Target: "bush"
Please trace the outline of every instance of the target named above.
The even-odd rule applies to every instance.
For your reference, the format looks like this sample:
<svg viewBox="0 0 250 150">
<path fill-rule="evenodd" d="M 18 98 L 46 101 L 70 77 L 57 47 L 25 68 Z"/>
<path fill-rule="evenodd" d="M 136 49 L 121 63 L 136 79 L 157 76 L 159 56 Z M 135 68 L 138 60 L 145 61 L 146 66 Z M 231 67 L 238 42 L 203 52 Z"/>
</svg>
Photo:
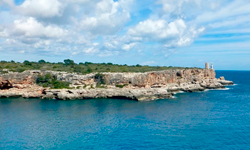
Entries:
<svg viewBox="0 0 250 150">
<path fill-rule="evenodd" d="M 80 66 L 74 66 L 73 70 L 74 68 L 74 72 L 81 73 L 82 71 L 82 70 Z"/>
<path fill-rule="evenodd" d="M 86 73 L 90 73 L 94 71 L 89 67 L 88 66 Z"/>
<path fill-rule="evenodd" d="M 141 65 L 139 64 L 137 64 L 136 67 L 141 67 Z"/>
<path fill-rule="evenodd" d="M 66 88 L 68 89 L 70 84 L 69 82 L 65 82 L 63 81 L 57 80 L 55 76 L 52 76 L 51 74 L 48 74 L 44 75 L 38 75 L 37 80 L 36 78 L 36 83 L 41 86 L 45 87 L 49 87 L 53 89 L 61 89 Z"/>
<path fill-rule="evenodd" d="M 169 66 L 170 67 L 148 66 L 142 66 L 138 64 L 138 65 L 134 66 L 124 65 L 120 65 L 109 63 L 95 63 L 87 62 L 83 63 L 75 64 L 73 60 L 67 59 L 65 59 L 64 62 L 60 62 L 56 63 L 45 62 L 44 60 L 40 60 L 37 62 L 31 62 L 27 60 L 22 63 L 18 62 L 10 61 L 11 62 L 3 61 L 3 59 L 0 63 L 0 69 L 8 69 L 14 72 L 22 72 L 26 70 L 47 70 L 58 71 L 71 72 L 75 72 L 83 74 L 91 73 L 94 72 L 92 71 L 101 73 L 104 72 L 139 72 L 156 71 L 172 69 L 185 69 L 185 68 Z"/>
<path fill-rule="evenodd" d="M 120 88 L 124 88 L 123 87 L 128 85 L 129 84 L 126 84 L 122 85 L 116 85 L 116 87 Z"/>
<path fill-rule="evenodd" d="M 105 77 L 104 79 L 105 75 L 100 73 L 97 73 L 94 78 L 95 78 L 95 83 L 96 81 L 98 85 L 102 84 L 106 84 L 105 79 Z"/>
<path fill-rule="evenodd" d="M 31 66 L 32 64 L 32 63 L 26 60 L 22 63 L 27 66 Z"/>
<path fill-rule="evenodd" d="M 25 68 L 19 67 L 18 68 L 17 67 L 15 71 L 20 72 L 26 71 L 25 70 Z"/>
<path fill-rule="evenodd" d="M 40 64 L 44 64 L 47 63 L 43 60 L 39 60 L 38 63 Z"/>
<path fill-rule="evenodd" d="M 73 66 L 75 64 L 74 61 L 69 59 L 65 59 L 64 62 L 66 66 L 70 66 L 69 65 Z"/>
</svg>

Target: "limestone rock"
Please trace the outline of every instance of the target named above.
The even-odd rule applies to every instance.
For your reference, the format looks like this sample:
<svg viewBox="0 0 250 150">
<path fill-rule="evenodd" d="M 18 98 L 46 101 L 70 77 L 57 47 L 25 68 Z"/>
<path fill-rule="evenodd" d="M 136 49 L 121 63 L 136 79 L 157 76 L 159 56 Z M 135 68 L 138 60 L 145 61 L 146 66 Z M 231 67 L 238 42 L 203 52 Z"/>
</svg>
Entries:
<svg viewBox="0 0 250 150">
<path fill-rule="evenodd" d="M 7 80 L 3 80 L 5 81 L 0 81 L 0 90 L 7 89 L 9 89 L 13 87 L 13 85 Z"/>
<path fill-rule="evenodd" d="M 222 76 L 218 79 L 222 80 L 225 80 L 224 76 Z"/>
<path fill-rule="evenodd" d="M 21 73 L 11 72 L 3 74 L 0 74 L 0 89 L 9 89 L 7 90 L 0 90 L 0 97 L 10 97 L 21 96 L 26 98 L 33 97 L 40 97 L 46 99 L 71 100 L 76 99 L 103 98 L 126 98 L 140 101 L 147 100 L 163 99 L 172 97 L 173 93 L 180 91 L 191 92 L 202 91 L 206 89 L 211 89 L 224 88 L 224 86 L 233 84 L 233 81 L 227 81 L 223 76 L 219 79 L 215 79 L 215 71 L 212 69 L 178 69 L 174 70 L 154 71 L 142 73 L 113 73 L 107 72 L 99 74 L 93 73 L 85 75 L 81 75 L 74 73 L 51 71 L 29 70 Z M 74 88 L 81 87 L 78 89 L 62 89 L 58 90 L 52 89 L 45 89 L 35 84 L 38 75 L 44 75 L 46 74 L 50 74 L 54 76 L 59 80 L 69 82 L 72 84 L 69 86 Z M 100 81 L 104 83 L 104 88 L 96 88 Z"/>
<path fill-rule="evenodd" d="M 223 85 L 233 85 L 234 83 L 232 81 L 224 80 L 219 80 L 217 81 Z"/>
</svg>

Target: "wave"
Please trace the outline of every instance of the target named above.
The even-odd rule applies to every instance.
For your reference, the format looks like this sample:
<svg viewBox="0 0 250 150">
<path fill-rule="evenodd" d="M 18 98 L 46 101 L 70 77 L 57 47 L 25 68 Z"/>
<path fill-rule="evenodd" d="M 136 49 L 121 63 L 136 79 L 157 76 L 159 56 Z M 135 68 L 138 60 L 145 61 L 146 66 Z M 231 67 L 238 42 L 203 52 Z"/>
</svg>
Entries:
<svg viewBox="0 0 250 150">
<path fill-rule="evenodd" d="M 230 88 L 222 88 L 218 89 L 205 89 L 204 92 L 212 90 L 230 90 Z"/>
<path fill-rule="evenodd" d="M 235 84 L 231 85 L 226 85 L 227 87 L 230 86 L 238 86 L 238 84 Z"/>
<path fill-rule="evenodd" d="M 176 96 L 172 96 L 173 100 L 174 99 L 178 98 Z"/>
</svg>

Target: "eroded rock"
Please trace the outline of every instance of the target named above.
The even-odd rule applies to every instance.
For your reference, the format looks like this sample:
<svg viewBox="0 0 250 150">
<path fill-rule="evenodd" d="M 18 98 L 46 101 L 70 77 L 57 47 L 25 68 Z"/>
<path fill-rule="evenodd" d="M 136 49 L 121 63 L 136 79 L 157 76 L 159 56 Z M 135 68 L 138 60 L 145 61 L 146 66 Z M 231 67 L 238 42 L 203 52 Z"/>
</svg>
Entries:
<svg viewBox="0 0 250 150">
<path fill-rule="evenodd" d="M 7 80 L 3 80 L 5 81 L 0 81 L 0 90 L 3 90 L 12 88 L 14 86 Z"/>
<path fill-rule="evenodd" d="M 0 74 L 0 89 L 9 89 L 0 91 L 0 97 L 10 97 L 21 96 L 26 98 L 33 97 L 39 97 L 49 99 L 69 100 L 95 98 L 124 98 L 142 101 L 143 100 L 149 100 L 169 98 L 172 97 L 173 93 L 181 91 L 190 92 L 203 91 L 206 89 L 211 89 L 224 88 L 224 86 L 233 84 L 233 81 L 227 81 L 223 76 L 219 79 L 215 79 L 215 71 L 212 69 L 178 69 L 176 70 L 155 71 L 142 73 L 100 73 L 102 74 L 93 73 L 85 75 L 81 75 L 74 73 L 47 71 L 31 70 L 20 73 L 11 72 L 6 74 Z M 54 76 L 59 80 L 69 82 L 71 83 L 71 87 L 75 88 L 80 87 L 79 89 L 62 89 L 58 90 L 50 89 L 46 89 L 36 85 L 35 81 L 38 75 L 44 75 L 49 73 Z M 101 84 L 105 84 L 102 89 L 96 87 Z"/>
</svg>

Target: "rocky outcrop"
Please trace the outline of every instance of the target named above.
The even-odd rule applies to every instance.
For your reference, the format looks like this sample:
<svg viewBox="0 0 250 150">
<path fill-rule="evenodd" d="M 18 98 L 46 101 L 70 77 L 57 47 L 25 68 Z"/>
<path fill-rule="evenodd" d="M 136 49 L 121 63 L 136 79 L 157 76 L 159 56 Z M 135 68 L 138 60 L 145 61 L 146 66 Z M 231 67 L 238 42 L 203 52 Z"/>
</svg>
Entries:
<svg viewBox="0 0 250 150">
<path fill-rule="evenodd" d="M 158 99 L 171 98 L 172 97 L 172 93 L 167 92 L 167 90 L 163 89 L 81 89 L 83 90 L 75 89 L 64 89 L 62 90 L 46 90 L 42 98 L 51 99 L 68 100 L 79 99 L 83 99 L 102 98 L 124 98 L 129 99 L 142 101 L 143 100 L 153 100 Z"/>
<path fill-rule="evenodd" d="M 73 73 L 50 71 L 31 70 L 20 73 L 11 72 L 6 74 L 0 74 L 0 81 L 7 81 L 3 84 L 0 84 L 0 88 L 8 82 L 10 89 L 6 88 L 1 88 L 0 93 L 0 97 L 10 97 L 14 96 L 31 97 L 36 97 L 52 99 L 67 100 L 77 99 L 96 98 L 124 98 L 138 100 L 149 100 L 169 98 L 173 96 L 173 92 L 183 91 L 188 92 L 202 91 L 206 89 L 213 89 L 224 88 L 224 86 L 233 84 L 233 81 L 228 81 L 223 77 L 216 79 L 215 76 L 215 71 L 212 69 L 181 69 L 177 70 L 173 70 L 157 71 L 141 73 L 112 73 L 108 72 L 99 74 L 100 73 L 93 73 L 85 75 L 81 75 Z M 50 74 L 62 81 L 70 82 L 73 89 L 65 89 L 57 90 L 46 88 L 42 88 L 35 84 L 35 81 L 38 75 L 44 75 L 46 74 Z"/>
<path fill-rule="evenodd" d="M 43 96 L 43 92 L 44 88 L 36 85 L 26 85 L 25 87 L 23 86 L 20 88 L 14 87 L 10 89 L 6 90 L 0 90 L 0 97 L 16 97 L 33 98 L 41 98 Z"/>
<path fill-rule="evenodd" d="M 13 87 L 11 83 L 7 80 L 3 80 L 5 81 L 0 81 L 0 90 L 7 89 L 9 89 Z"/>
</svg>

